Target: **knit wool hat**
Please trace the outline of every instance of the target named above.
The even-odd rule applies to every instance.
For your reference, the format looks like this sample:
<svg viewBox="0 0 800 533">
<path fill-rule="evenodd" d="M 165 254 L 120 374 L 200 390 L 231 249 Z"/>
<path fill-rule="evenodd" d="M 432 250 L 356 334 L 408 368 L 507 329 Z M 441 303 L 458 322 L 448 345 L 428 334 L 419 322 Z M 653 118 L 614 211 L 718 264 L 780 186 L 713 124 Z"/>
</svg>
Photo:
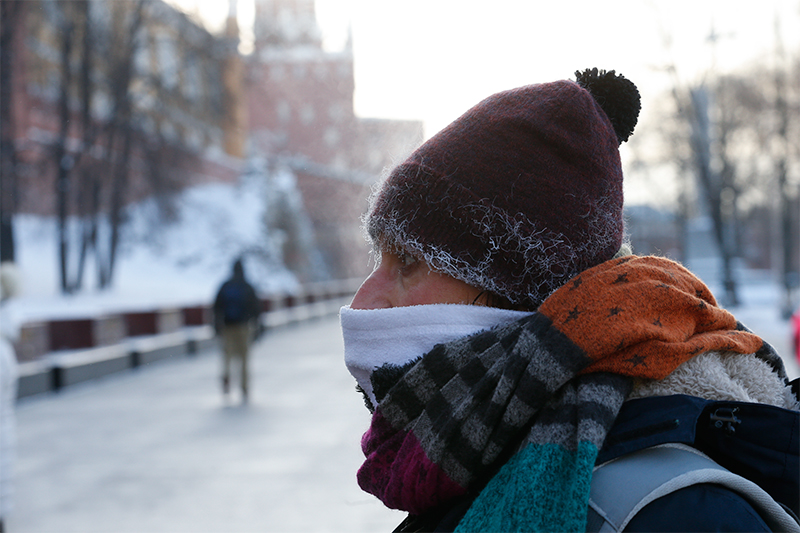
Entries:
<svg viewBox="0 0 800 533">
<path fill-rule="evenodd" d="M 580 272 L 612 258 L 621 246 L 623 235 L 623 178 L 618 146 L 631 135 L 639 114 L 640 98 L 634 83 L 614 73 L 595 69 L 576 72 L 577 82 L 565 80 L 521 87 L 489 96 L 430 139 L 392 171 L 373 196 L 364 226 L 374 246 L 393 245 L 425 260 L 432 269 L 507 298 L 513 303 L 535 308 L 552 292 Z"/>
</svg>

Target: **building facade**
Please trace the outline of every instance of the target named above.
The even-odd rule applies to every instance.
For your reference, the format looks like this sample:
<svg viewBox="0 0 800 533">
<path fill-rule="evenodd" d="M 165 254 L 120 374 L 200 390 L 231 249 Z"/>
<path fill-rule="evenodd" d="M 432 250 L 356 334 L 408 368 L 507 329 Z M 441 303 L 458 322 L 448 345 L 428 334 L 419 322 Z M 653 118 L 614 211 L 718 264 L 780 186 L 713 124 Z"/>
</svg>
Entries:
<svg viewBox="0 0 800 533">
<path fill-rule="evenodd" d="M 371 187 L 387 166 L 406 155 L 422 141 L 423 131 L 421 122 L 371 119 L 355 116 L 353 99 L 355 85 L 352 40 L 341 51 L 324 51 L 313 0 L 255 0 L 254 52 L 247 60 L 247 103 L 251 152 L 266 155 L 278 164 L 289 166 L 295 174 L 323 256 L 338 277 L 363 276 L 369 268 L 365 245 L 360 230 L 360 217 L 366 210 Z"/>
<path fill-rule="evenodd" d="M 422 139 L 422 123 L 359 118 L 353 112 L 354 76 L 352 46 L 333 53 L 324 50 L 312 0 L 256 0 L 254 53 L 245 56 L 240 53 L 235 0 L 229 0 L 231 8 L 224 32 L 217 36 L 162 0 L 124 1 L 94 0 L 28 0 L 15 12 L 13 57 L 3 65 L 12 75 L 11 115 L 4 133 L 13 147 L 13 171 L 3 172 L 4 207 L 16 213 L 55 214 L 62 208 L 62 193 L 68 188 L 66 213 L 78 216 L 100 210 L 118 195 L 125 204 L 154 195 L 172 194 L 185 187 L 213 181 L 236 182 L 251 157 L 265 158 L 272 168 L 290 169 L 294 174 L 319 247 L 333 278 L 364 275 L 368 262 L 358 223 L 371 187 L 388 164 L 410 152 Z"/>
<path fill-rule="evenodd" d="M 21 2 L 14 40 L 19 44 L 13 58 L 14 80 L 12 124 L 16 160 L 17 189 L 16 212 L 50 214 L 56 210 L 57 175 L 63 159 L 70 160 L 70 182 L 78 196 L 83 172 L 103 173 L 103 163 L 109 163 L 122 148 L 118 144 L 122 131 L 130 135 L 130 178 L 125 201 L 135 201 L 152 194 L 208 181 L 234 181 L 241 169 L 241 155 L 227 146 L 230 119 L 221 73 L 231 61 L 230 46 L 160 0 L 145 2 L 108 2 L 97 0 L 69 2 L 34 0 Z M 164 147 L 170 155 L 162 154 L 161 171 L 172 183 L 156 184 L 152 178 L 152 152 Z M 73 208 L 80 212 L 77 198 L 72 198 Z M 58 161 L 53 157 L 63 151 Z"/>
</svg>

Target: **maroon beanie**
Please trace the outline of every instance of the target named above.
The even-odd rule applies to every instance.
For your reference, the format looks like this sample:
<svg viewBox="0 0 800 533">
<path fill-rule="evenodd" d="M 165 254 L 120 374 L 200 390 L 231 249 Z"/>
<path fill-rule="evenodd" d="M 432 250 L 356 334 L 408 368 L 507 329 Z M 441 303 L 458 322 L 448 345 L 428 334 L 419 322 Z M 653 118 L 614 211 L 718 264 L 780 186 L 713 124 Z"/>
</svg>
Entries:
<svg viewBox="0 0 800 533">
<path fill-rule="evenodd" d="M 594 69 L 576 73 L 578 83 L 566 80 L 517 88 L 489 96 L 426 142 L 392 172 L 374 196 L 365 226 L 373 242 L 395 244 L 426 260 L 433 269 L 532 309 L 538 306 L 549 294 L 580 272 L 612 258 L 623 242 L 623 180 L 618 145 L 633 132 L 640 106 L 637 88 L 624 77 Z"/>
</svg>

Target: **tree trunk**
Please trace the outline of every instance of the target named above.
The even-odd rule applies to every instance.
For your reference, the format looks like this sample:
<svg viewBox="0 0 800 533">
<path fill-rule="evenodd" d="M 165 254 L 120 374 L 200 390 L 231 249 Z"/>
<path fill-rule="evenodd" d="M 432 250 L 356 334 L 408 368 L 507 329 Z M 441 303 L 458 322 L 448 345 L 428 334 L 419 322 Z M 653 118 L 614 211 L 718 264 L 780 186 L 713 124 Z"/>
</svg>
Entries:
<svg viewBox="0 0 800 533">
<path fill-rule="evenodd" d="M 784 301 L 782 305 L 782 314 L 787 318 L 792 315 L 793 307 L 792 294 L 797 282 L 795 278 L 799 273 L 793 271 L 792 258 L 795 245 L 792 221 L 791 202 L 787 171 L 790 143 L 788 136 L 790 111 L 786 97 L 786 75 L 783 69 L 785 64 L 784 52 L 780 38 L 780 27 L 776 20 L 776 36 L 778 45 L 776 50 L 777 62 L 774 81 L 775 85 L 775 110 L 778 120 L 777 134 L 779 150 L 775 157 L 776 186 L 779 202 L 781 256 L 780 272 L 784 295 Z"/>
<path fill-rule="evenodd" d="M 69 132 L 69 121 L 70 117 L 69 102 L 69 91 L 72 78 L 70 64 L 70 60 L 72 49 L 72 39 L 74 26 L 64 13 L 64 26 L 62 30 L 61 57 L 61 67 L 62 71 L 59 107 L 60 130 L 54 151 L 54 158 L 57 168 L 56 187 L 59 245 L 59 256 L 61 291 L 66 294 L 74 290 L 69 278 L 69 239 L 67 226 L 69 210 L 70 180 L 70 174 L 73 164 L 72 156 L 68 154 L 66 145 Z"/>
<path fill-rule="evenodd" d="M 132 140 L 132 136 L 130 131 L 123 132 L 123 147 L 117 164 L 115 165 L 113 183 L 110 214 L 109 218 L 110 224 L 110 232 L 107 269 L 107 278 L 102 288 L 107 288 L 110 284 L 112 280 L 116 261 L 121 226 L 123 221 L 122 216 L 124 205 L 124 200 L 127 192 L 128 172 Z"/>
<path fill-rule="evenodd" d="M 76 4 L 80 12 L 83 25 L 83 38 L 81 54 L 80 89 L 80 97 L 82 106 L 80 126 L 83 134 L 81 154 L 85 154 L 90 151 L 94 143 L 94 129 L 92 125 L 91 107 L 92 101 L 92 86 L 91 75 L 93 67 L 92 25 L 90 15 L 90 6 L 88 0 L 79 0 Z M 74 290 L 79 291 L 82 286 L 87 255 L 92 239 L 92 226 L 94 222 L 94 215 L 93 208 L 96 204 L 93 200 L 93 179 L 90 169 L 83 168 L 80 178 L 79 207 L 79 223 L 81 227 L 81 231 L 78 237 L 80 247 L 74 281 Z"/>
<path fill-rule="evenodd" d="M 109 218 L 110 230 L 106 262 L 102 270 L 103 274 L 100 280 L 101 289 L 109 287 L 113 278 L 120 238 L 120 232 L 123 221 L 123 211 L 127 193 L 130 161 L 134 134 L 132 126 L 132 102 L 130 88 L 134 72 L 134 58 L 137 47 L 136 39 L 142 25 L 146 0 L 139 0 L 130 14 L 131 20 L 124 36 L 117 36 L 122 40 L 120 44 L 121 49 L 112 68 L 115 74 L 112 78 L 112 91 L 115 112 L 113 130 L 121 140 L 121 147 L 116 151 L 112 171 Z"/>
<path fill-rule="evenodd" d="M 14 49 L 15 30 L 21 17 L 23 2 L 12 0 L 0 0 L 0 262 L 15 261 L 15 249 L 13 217 L 16 210 L 17 171 L 16 150 L 14 139 L 15 134 L 13 108 Z"/>
<path fill-rule="evenodd" d="M 733 264 L 734 255 L 728 233 L 730 223 L 723 211 L 722 199 L 724 188 L 721 183 L 721 177 L 714 172 L 711 165 L 711 136 L 707 93 L 704 88 L 691 90 L 692 110 L 692 150 L 694 155 L 696 169 L 700 184 L 705 197 L 707 208 L 712 220 L 715 241 L 717 242 L 722 264 L 722 282 L 725 293 L 725 305 L 735 306 L 739 304 L 737 286 L 733 272 Z"/>
</svg>

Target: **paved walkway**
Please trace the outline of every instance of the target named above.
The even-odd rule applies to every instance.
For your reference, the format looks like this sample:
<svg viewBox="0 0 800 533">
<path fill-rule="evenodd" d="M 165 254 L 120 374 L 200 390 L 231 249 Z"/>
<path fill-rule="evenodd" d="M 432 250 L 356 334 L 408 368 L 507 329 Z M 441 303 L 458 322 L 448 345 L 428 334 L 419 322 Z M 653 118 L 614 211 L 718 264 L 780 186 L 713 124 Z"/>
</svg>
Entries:
<svg viewBox="0 0 800 533">
<path fill-rule="evenodd" d="M 357 488 L 354 474 L 362 459 L 358 442 L 370 419 L 342 362 L 342 343 L 337 318 L 331 317 L 269 333 L 254 347 L 250 404 L 242 406 L 237 395 L 224 402 L 219 388 L 219 354 L 211 353 L 159 363 L 67 389 L 59 393 L 23 400 L 18 409 L 19 438 L 15 506 L 7 525 L 9 533 L 48 532 L 328 532 L 391 531 L 403 518 Z"/>
<path fill-rule="evenodd" d="M 342 344 L 337 318 L 331 317 L 271 332 L 254 347 L 253 380 L 250 404 L 241 406 L 236 395 L 224 402 L 219 389 L 219 358 L 216 352 L 158 363 L 51 394 L 23 400 L 18 409 L 19 437 L 15 507 L 8 524 L 9 533 L 67 532 L 363 532 L 391 531 L 403 515 L 388 510 L 357 487 L 354 474 L 362 459 L 358 444 L 369 417 L 342 362 Z M 788 326 L 771 311 L 755 308 L 737 313 L 746 324 L 765 337 L 784 353 L 788 353 Z M 800 375 L 795 359 L 786 359 L 790 376 Z"/>
</svg>

